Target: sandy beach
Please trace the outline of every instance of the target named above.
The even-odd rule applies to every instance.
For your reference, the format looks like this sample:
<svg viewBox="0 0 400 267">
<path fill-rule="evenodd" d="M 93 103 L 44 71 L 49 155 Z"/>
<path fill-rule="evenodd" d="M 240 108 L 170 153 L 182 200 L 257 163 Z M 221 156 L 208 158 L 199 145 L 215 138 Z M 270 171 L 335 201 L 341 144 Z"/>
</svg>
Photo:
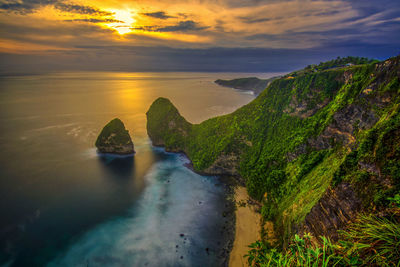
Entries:
<svg viewBox="0 0 400 267">
<path fill-rule="evenodd" d="M 235 204 L 237 208 L 235 212 L 236 218 L 236 223 L 235 238 L 232 250 L 230 254 L 229 265 L 231 267 L 237 267 L 248 266 L 247 261 L 243 256 L 247 254 L 249 248 L 248 247 L 250 244 L 260 239 L 260 235 L 261 223 L 260 221 L 261 217 L 260 213 L 255 212 L 256 206 L 248 203 L 249 197 L 245 187 L 239 186 L 235 189 Z"/>
</svg>

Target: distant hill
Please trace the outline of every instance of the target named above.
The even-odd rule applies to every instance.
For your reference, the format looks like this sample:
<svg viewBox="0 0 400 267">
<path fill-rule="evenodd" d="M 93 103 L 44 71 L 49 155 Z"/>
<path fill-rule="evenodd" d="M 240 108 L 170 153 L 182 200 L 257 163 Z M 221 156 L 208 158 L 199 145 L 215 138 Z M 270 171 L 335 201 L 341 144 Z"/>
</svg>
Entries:
<svg viewBox="0 0 400 267">
<path fill-rule="evenodd" d="M 328 61 L 319 63 L 318 65 L 316 64 L 309 65 L 303 69 L 296 71 L 290 73 L 284 76 L 285 78 L 290 77 L 298 77 L 296 76 L 327 70 L 338 68 L 348 67 L 356 65 L 368 64 L 380 62 L 378 60 L 366 58 L 364 57 L 357 57 L 349 56 L 344 58 L 338 57 L 333 60 Z"/>
<path fill-rule="evenodd" d="M 260 79 L 256 77 L 249 77 L 245 78 L 241 78 L 229 80 L 225 80 L 219 79 L 214 82 L 219 85 L 236 89 L 253 91 L 255 95 L 257 95 L 261 93 L 271 82 L 280 77 L 274 77 L 267 79 Z"/>
<path fill-rule="evenodd" d="M 303 69 L 286 74 L 282 78 L 293 78 L 301 75 L 319 72 L 320 71 L 328 70 L 338 68 L 348 67 L 356 65 L 376 63 L 380 61 L 363 57 L 357 57 L 349 56 L 344 58 L 338 57 L 336 59 L 316 64 L 309 65 Z M 259 95 L 270 83 L 277 79 L 283 76 L 276 76 L 268 79 L 260 79 L 256 77 L 250 77 L 240 78 L 229 80 L 218 79 L 214 82 L 221 86 L 242 90 L 253 91 L 255 95 Z"/>
</svg>

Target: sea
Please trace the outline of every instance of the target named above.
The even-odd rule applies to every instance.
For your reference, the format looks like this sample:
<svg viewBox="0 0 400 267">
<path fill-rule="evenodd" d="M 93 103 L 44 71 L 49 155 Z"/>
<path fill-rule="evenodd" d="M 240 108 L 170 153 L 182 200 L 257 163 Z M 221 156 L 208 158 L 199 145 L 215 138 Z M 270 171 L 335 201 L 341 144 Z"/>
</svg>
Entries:
<svg viewBox="0 0 400 267">
<path fill-rule="evenodd" d="M 227 219 L 224 215 L 227 207 L 227 187 L 220 177 L 198 175 L 184 166 L 189 161 L 184 155 L 165 152 L 162 148 L 153 147 L 146 133 L 146 112 L 153 101 L 159 97 L 168 97 L 187 120 L 195 124 L 212 117 L 229 113 L 253 100 L 255 96 L 251 92 L 237 90 L 216 85 L 213 80 L 255 76 L 266 78 L 276 75 L 272 73 L 201 73 L 173 72 L 151 73 L 111 72 L 63 72 L 31 75 L 0 75 L 0 266 L 220 266 L 226 263 L 228 253 L 221 252 L 227 241 Z M 133 140 L 136 152 L 134 156 L 122 157 L 98 154 L 94 145 L 95 141 L 103 126 L 117 116 L 123 121 Z"/>
</svg>

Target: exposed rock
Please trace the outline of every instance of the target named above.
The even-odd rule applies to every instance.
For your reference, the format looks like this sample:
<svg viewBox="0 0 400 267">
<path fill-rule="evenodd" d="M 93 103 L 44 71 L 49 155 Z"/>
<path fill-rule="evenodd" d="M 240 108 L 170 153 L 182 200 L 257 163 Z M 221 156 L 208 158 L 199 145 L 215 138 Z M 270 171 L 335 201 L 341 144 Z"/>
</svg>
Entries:
<svg viewBox="0 0 400 267">
<path fill-rule="evenodd" d="M 361 203 L 351 185 L 347 183 L 342 183 L 333 189 L 329 188 L 315 206 L 311 209 L 310 213 L 306 216 L 303 224 L 300 228 L 300 232 L 311 232 L 315 237 L 326 236 L 331 238 L 336 241 L 338 237 L 337 229 L 343 229 L 349 222 L 353 221 L 361 210 Z"/>
<path fill-rule="evenodd" d="M 354 135 L 356 129 L 360 129 L 365 130 L 371 128 L 380 118 L 371 110 L 365 108 L 361 106 L 352 104 L 340 110 L 333 115 L 333 120 L 323 132 L 323 133 L 316 138 L 310 139 L 308 143 L 314 148 L 318 150 L 331 148 L 333 143 L 340 143 L 344 145 L 348 145 L 354 143 L 356 139 Z"/>
<path fill-rule="evenodd" d="M 325 98 L 323 101 L 316 104 L 315 107 L 311 108 L 308 107 L 308 103 L 320 93 L 319 90 L 312 90 L 313 94 L 307 95 L 307 98 L 306 98 L 301 101 L 299 101 L 295 95 L 292 96 L 290 104 L 283 110 L 283 112 L 289 114 L 289 115 L 299 117 L 304 119 L 309 117 L 313 115 L 319 110 L 326 106 L 329 102 L 330 98 Z"/>
<path fill-rule="evenodd" d="M 99 153 L 126 154 L 131 154 L 135 153 L 134 146 L 128 131 L 121 120 L 117 118 L 115 118 L 106 125 L 102 130 L 97 139 L 95 144 L 97 148 Z"/>
<path fill-rule="evenodd" d="M 220 155 L 216 159 L 211 166 L 204 170 L 204 174 L 205 173 L 213 175 L 227 175 L 238 176 L 239 159 L 237 155 L 233 154 L 226 155 L 224 153 Z"/>
<path fill-rule="evenodd" d="M 288 153 L 286 157 L 287 157 L 288 162 L 290 162 L 294 160 L 300 155 L 306 153 L 307 147 L 307 145 L 305 144 L 301 144 L 301 145 L 297 147 L 294 151 Z"/>
</svg>

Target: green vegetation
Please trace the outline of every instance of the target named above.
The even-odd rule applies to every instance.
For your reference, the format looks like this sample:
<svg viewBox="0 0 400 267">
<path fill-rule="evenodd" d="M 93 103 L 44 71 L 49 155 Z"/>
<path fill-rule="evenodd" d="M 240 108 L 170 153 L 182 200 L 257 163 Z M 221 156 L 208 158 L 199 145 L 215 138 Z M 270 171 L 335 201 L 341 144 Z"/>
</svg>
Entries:
<svg viewBox="0 0 400 267">
<path fill-rule="evenodd" d="M 286 77 L 290 77 L 288 76 L 294 77 L 308 73 L 310 73 L 331 69 L 336 68 L 340 68 L 348 66 L 360 65 L 365 64 L 378 63 L 379 61 L 378 60 L 370 59 L 363 57 L 357 57 L 349 56 L 344 58 L 338 57 L 333 60 L 322 62 L 318 65 L 314 64 L 313 65 L 309 65 L 305 68 L 301 70 L 293 72 L 285 76 Z"/>
<path fill-rule="evenodd" d="M 97 139 L 95 144 L 99 151 L 105 153 L 129 154 L 134 152 L 133 144 L 130 136 L 128 130 L 126 130 L 123 123 L 120 119 L 116 118 L 108 123 L 102 130 Z"/>
<path fill-rule="evenodd" d="M 176 108 L 172 104 L 168 99 L 164 98 L 158 98 L 151 106 L 147 114 L 147 131 L 154 145 L 163 146 L 172 151 L 178 150 L 185 146 L 183 140 L 188 134 L 191 130 L 191 125 L 181 116 Z"/>
<path fill-rule="evenodd" d="M 279 250 L 275 248 L 271 248 L 267 243 L 258 241 L 250 245 L 249 253 L 246 257 L 250 266 L 357 266 L 399 266 L 400 262 L 400 222 L 398 217 L 381 218 L 370 215 L 361 215 L 357 221 L 353 223 L 344 231 L 340 231 L 340 240 L 337 242 L 332 242 L 329 238 L 321 237 L 322 242 L 318 243 L 314 241 L 311 234 L 305 233 L 303 237 L 296 235 L 285 250 Z"/>
<path fill-rule="evenodd" d="M 194 169 L 198 171 L 221 170 L 234 172 L 244 178 L 249 195 L 263 204 L 262 213 L 264 219 L 273 221 L 281 243 L 286 246 L 306 217 L 329 188 L 333 189 L 341 183 L 347 183 L 351 185 L 365 212 L 373 212 L 386 210 L 390 199 L 400 192 L 400 93 L 399 81 L 400 57 L 396 57 L 381 63 L 369 60 L 348 57 L 321 64 L 312 69 L 308 68 L 273 81 L 255 100 L 230 114 L 210 119 L 194 126 L 185 121 L 169 100 L 155 100 L 148 113 L 148 130 L 153 142 L 165 145 L 167 149 L 184 151 L 192 161 Z M 343 66 L 350 62 L 356 65 Z M 326 242 L 326 249 L 331 249 Z M 330 263 L 335 259 L 331 256 Z M 319 247 L 309 247 L 315 250 Z M 172 121 L 173 127 L 168 125 Z"/>
</svg>

